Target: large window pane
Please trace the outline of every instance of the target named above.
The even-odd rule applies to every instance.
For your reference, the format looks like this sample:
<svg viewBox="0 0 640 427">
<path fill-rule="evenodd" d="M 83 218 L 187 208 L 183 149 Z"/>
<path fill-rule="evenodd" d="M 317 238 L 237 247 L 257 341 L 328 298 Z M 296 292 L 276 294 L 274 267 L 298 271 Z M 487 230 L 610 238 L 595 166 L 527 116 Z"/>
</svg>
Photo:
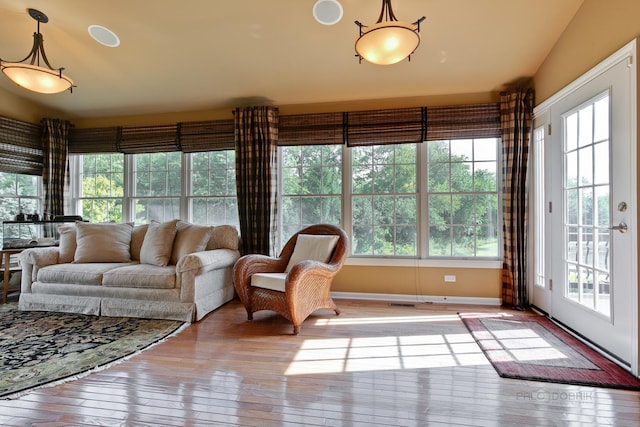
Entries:
<svg viewBox="0 0 640 427">
<path fill-rule="evenodd" d="M 153 220 L 162 222 L 176 218 L 180 218 L 180 201 L 182 185 L 181 181 L 182 167 L 182 153 L 178 152 L 162 153 L 135 154 L 133 162 L 135 190 L 133 201 L 134 209 L 134 223 L 147 223 Z"/>
<path fill-rule="evenodd" d="M 306 146 L 289 146 L 281 148 L 282 168 L 280 219 L 282 225 L 282 229 L 279 235 L 281 246 L 295 233 L 306 226 L 319 223 L 325 223 L 340 225 L 342 213 L 341 195 L 342 191 L 342 146 L 336 145 L 310 145 Z"/>
<path fill-rule="evenodd" d="M 191 180 L 190 187 L 189 201 L 191 220 L 193 223 L 214 225 L 229 224 L 239 228 L 239 223 L 237 207 L 235 172 L 235 150 L 221 150 L 219 151 L 199 152 L 190 154 L 191 168 L 187 173 Z"/>
<path fill-rule="evenodd" d="M 429 226 L 428 249 L 429 256 L 456 257 L 497 257 L 500 252 L 498 241 L 499 236 L 498 213 L 498 140 L 494 138 L 443 141 L 428 141 L 427 162 L 427 189 L 428 211 L 427 221 Z"/>
<path fill-rule="evenodd" d="M 17 214 L 21 213 L 28 214 L 32 214 L 35 212 L 42 213 L 41 209 L 42 203 L 39 193 L 41 182 L 41 178 L 37 176 L 0 172 L 0 218 L 3 220 L 15 220 Z M 29 226 L 8 228 L 7 233 L 14 233 L 5 237 L 0 227 L 0 243 L 5 238 L 32 238 L 35 234 L 35 228 Z"/>
<path fill-rule="evenodd" d="M 124 174 L 124 154 L 101 153 L 99 154 L 88 154 L 80 156 L 80 187 L 78 197 L 80 213 L 84 219 L 93 222 L 122 222 L 123 218 Z"/>
<path fill-rule="evenodd" d="M 352 148 L 352 168 L 354 172 L 352 178 L 352 223 L 354 232 L 352 254 L 357 255 L 400 256 L 417 256 L 417 144 L 392 145 L 357 147 Z"/>
</svg>

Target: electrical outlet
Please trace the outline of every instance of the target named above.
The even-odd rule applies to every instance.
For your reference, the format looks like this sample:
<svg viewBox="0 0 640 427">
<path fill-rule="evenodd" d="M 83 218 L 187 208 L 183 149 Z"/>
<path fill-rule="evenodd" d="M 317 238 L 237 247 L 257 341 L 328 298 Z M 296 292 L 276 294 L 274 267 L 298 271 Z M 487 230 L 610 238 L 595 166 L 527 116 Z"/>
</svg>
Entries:
<svg viewBox="0 0 640 427">
<path fill-rule="evenodd" d="M 444 281 L 447 282 L 456 282 L 456 276 L 454 275 L 445 275 L 444 277 Z"/>
</svg>

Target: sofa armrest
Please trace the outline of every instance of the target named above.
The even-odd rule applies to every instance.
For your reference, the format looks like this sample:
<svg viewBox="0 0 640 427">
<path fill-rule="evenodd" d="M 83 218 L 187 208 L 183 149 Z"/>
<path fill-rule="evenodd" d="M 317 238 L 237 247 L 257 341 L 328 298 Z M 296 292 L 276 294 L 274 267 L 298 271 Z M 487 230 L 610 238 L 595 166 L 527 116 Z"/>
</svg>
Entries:
<svg viewBox="0 0 640 427">
<path fill-rule="evenodd" d="M 22 265 L 27 263 L 39 268 L 59 263 L 59 247 L 44 247 L 42 248 L 30 248 L 25 250 L 19 254 L 19 260 Z"/>
<path fill-rule="evenodd" d="M 237 250 L 225 249 L 214 249 L 188 254 L 182 257 L 178 262 L 176 266 L 176 273 L 181 273 L 193 270 L 197 270 L 196 275 L 204 272 L 228 267 L 233 265 L 239 257 L 239 253 Z"/>
<path fill-rule="evenodd" d="M 196 289 L 197 278 L 202 275 L 218 270 L 222 271 L 233 266 L 240 255 L 237 250 L 225 249 L 214 249 L 188 254 L 182 257 L 177 263 L 176 268 L 177 282 L 180 289 L 180 298 L 182 302 L 194 302 L 196 296 L 198 292 Z"/>
<path fill-rule="evenodd" d="M 59 248 L 55 247 L 46 247 L 42 248 L 30 248 L 23 251 L 18 255 L 19 264 L 22 270 L 21 279 L 21 293 L 31 293 L 31 285 L 36 279 L 39 269 L 49 265 L 58 264 L 59 258 Z"/>
</svg>

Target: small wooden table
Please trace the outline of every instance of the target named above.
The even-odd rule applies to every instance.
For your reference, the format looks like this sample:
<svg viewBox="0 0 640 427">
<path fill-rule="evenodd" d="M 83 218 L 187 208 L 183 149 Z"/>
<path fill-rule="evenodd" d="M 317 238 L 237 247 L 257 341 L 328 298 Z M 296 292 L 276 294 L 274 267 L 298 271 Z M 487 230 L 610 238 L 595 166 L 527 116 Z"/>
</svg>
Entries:
<svg viewBox="0 0 640 427">
<path fill-rule="evenodd" d="M 10 259 L 12 255 L 22 252 L 25 248 L 18 249 L 4 249 L 0 250 L 4 261 L 3 263 L 4 267 L 3 283 L 2 304 L 6 304 L 9 291 L 9 283 L 11 271 L 11 263 Z"/>
</svg>

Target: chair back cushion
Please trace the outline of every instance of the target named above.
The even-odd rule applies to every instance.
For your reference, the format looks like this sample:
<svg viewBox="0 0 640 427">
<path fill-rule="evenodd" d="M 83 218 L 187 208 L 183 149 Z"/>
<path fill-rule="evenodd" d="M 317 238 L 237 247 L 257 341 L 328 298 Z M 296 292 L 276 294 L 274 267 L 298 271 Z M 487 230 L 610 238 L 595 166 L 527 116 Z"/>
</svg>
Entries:
<svg viewBox="0 0 640 427">
<path fill-rule="evenodd" d="M 288 273 L 296 263 L 306 260 L 313 260 L 325 263 L 327 263 L 330 259 L 334 249 L 340 237 L 336 235 L 318 235 L 298 234 L 295 246 L 285 271 Z"/>
</svg>

